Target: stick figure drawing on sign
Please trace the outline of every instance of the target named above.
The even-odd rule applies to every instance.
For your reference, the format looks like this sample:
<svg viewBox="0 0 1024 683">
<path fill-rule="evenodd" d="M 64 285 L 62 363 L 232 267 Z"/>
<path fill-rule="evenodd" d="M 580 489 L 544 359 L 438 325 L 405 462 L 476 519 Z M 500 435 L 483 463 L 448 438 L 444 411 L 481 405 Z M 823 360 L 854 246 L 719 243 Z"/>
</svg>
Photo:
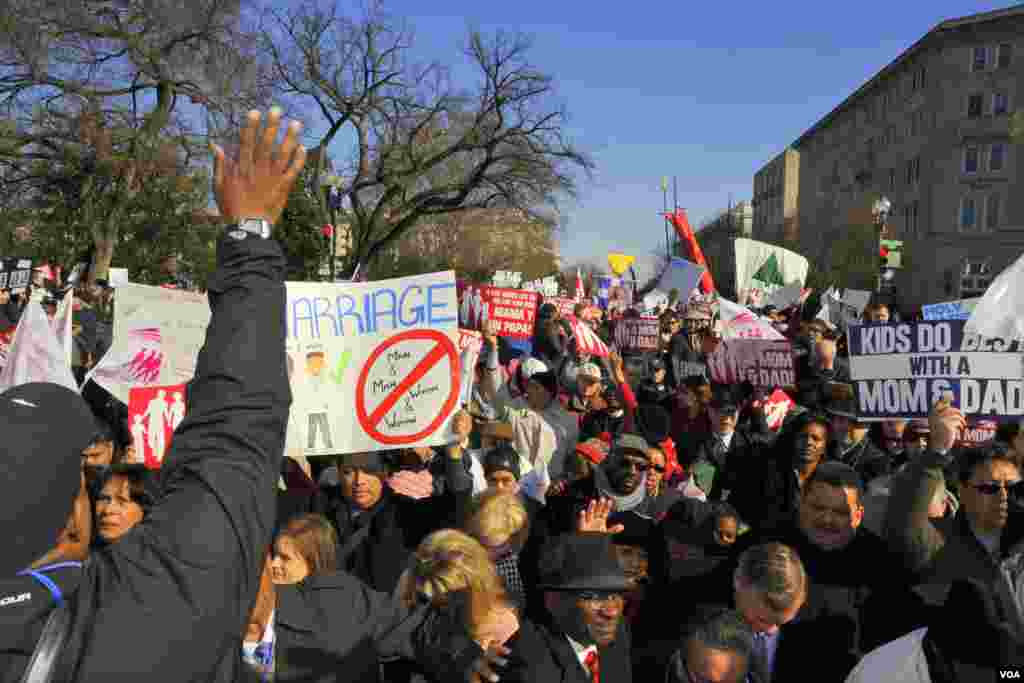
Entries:
<svg viewBox="0 0 1024 683">
<path fill-rule="evenodd" d="M 325 372 L 326 360 L 324 351 L 318 348 L 311 348 L 306 355 L 306 371 L 308 376 L 307 385 L 307 393 L 310 398 L 308 417 L 308 437 L 307 448 L 311 450 L 315 449 L 318 433 L 322 438 L 324 448 L 329 449 L 333 448 L 328 419 L 329 403 L 327 381 L 328 377 Z"/>
<path fill-rule="evenodd" d="M 166 445 L 166 426 L 165 419 L 167 414 L 166 395 L 165 390 L 159 390 L 156 397 L 150 401 L 146 408 L 147 428 L 147 441 L 153 457 L 158 463 L 162 461 Z"/>
<path fill-rule="evenodd" d="M 133 418 L 133 423 L 131 427 L 132 442 L 134 446 L 136 461 L 141 462 L 145 452 L 146 442 L 146 427 L 143 422 L 143 415 L 137 413 Z"/>
<path fill-rule="evenodd" d="M 168 417 L 173 433 L 183 421 L 185 414 L 185 406 L 181 392 L 173 392 L 173 400 L 168 411 Z"/>
</svg>

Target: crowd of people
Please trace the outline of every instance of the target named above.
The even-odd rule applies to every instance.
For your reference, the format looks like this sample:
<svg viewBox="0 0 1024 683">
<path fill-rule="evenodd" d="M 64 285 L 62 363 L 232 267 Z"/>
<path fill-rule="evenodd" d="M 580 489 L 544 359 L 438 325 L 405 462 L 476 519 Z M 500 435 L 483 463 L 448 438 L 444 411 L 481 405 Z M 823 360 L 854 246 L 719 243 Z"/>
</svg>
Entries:
<svg viewBox="0 0 1024 683">
<path fill-rule="evenodd" d="M 713 302 L 694 298 L 660 312 L 658 351 L 596 358 L 581 352 L 572 327 L 549 302 L 539 307 L 533 339 L 524 348 L 485 329 L 471 400 L 454 415 L 448 445 L 298 459 L 282 455 L 291 399 L 285 356 L 283 256 L 276 242 L 236 224 L 224 231 L 209 292 L 212 317 L 187 398 L 188 410 L 159 471 L 138 465 L 116 400 L 46 384 L 24 384 L 0 395 L 4 467 L 0 473 L 0 526 L 9 542 L 0 559 L 0 681 L 117 681 L 146 676 L 175 681 L 534 681 L 715 683 L 988 681 L 1019 677 L 1024 667 L 1024 443 L 1019 422 L 1003 422 L 993 442 L 966 448 L 960 441 L 966 418 L 945 398 L 926 419 L 867 424 L 858 417 L 841 330 L 793 309 L 760 311 L 793 343 L 796 383 L 782 388 L 795 403 L 775 430 L 764 415 L 769 388 L 713 382 L 707 362 L 718 340 Z M 292 123 L 279 144 L 280 113 L 250 114 L 236 160 L 215 149 L 215 193 L 224 217 L 274 222 L 305 159 Z M 617 321 L 582 303 L 574 313 L 611 345 Z M 885 324 L 891 312 L 879 302 L 865 309 L 865 322 Z M 0 298 L 0 315 L 16 319 L 19 310 Z"/>
</svg>

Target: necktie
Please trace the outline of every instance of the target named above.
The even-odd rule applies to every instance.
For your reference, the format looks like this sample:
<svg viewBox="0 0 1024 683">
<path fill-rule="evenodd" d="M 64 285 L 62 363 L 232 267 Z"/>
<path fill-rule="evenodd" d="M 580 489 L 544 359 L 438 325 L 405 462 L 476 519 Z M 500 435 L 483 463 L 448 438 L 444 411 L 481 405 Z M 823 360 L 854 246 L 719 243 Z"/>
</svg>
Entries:
<svg viewBox="0 0 1024 683">
<path fill-rule="evenodd" d="M 591 675 L 590 679 L 591 683 L 600 683 L 600 668 L 598 652 L 595 650 L 590 651 L 586 656 L 584 663 L 584 666 Z"/>
</svg>

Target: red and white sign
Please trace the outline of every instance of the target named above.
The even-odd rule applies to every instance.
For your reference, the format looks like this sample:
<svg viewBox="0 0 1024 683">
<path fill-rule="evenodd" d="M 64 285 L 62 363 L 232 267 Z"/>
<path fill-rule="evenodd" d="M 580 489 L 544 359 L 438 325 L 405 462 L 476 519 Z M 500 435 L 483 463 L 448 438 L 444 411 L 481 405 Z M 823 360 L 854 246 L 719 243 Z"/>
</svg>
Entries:
<svg viewBox="0 0 1024 683">
<path fill-rule="evenodd" d="M 764 414 L 768 426 L 771 430 L 776 431 L 781 427 L 786 416 L 795 404 L 795 403 L 786 392 L 780 389 L 776 389 L 764 402 L 763 407 Z"/>
<path fill-rule="evenodd" d="M 617 321 L 615 328 L 615 342 L 620 350 L 630 352 L 649 352 L 658 350 L 660 326 L 658 318 L 654 317 L 644 317 L 640 318 L 623 318 Z"/>
<path fill-rule="evenodd" d="M 132 388 L 129 392 L 129 426 L 137 458 L 142 459 L 148 468 L 157 469 L 161 466 L 174 432 L 186 416 L 185 393 L 185 384 L 177 385 L 138 387 Z"/>
<path fill-rule="evenodd" d="M 460 326 L 469 329 L 484 329 L 489 320 L 499 324 L 498 336 L 526 339 L 532 338 L 539 297 L 539 293 L 497 287 L 468 285 L 460 290 Z"/>
<path fill-rule="evenodd" d="M 478 354 L 482 348 L 483 342 L 482 332 L 474 330 L 468 330 L 463 328 L 459 328 L 459 337 L 458 348 L 460 353 L 467 351 Z"/>
<path fill-rule="evenodd" d="M 573 299 L 566 297 L 549 297 L 544 300 L 544 303 L 550 303 L 556 306 L 559 313 L 560 317 L 565 318 L 575 317 L 575 307 L 579 302 Z"/>
<path fill-rule="evenodd" d="M 576 341 L 578 350 L 580 354 L 586 354 L 601 357 L 608 357 L 610 353 L 609 349 L 596 333 L 586 324 L 572 318 L 570 322 Z"/>
</svg>

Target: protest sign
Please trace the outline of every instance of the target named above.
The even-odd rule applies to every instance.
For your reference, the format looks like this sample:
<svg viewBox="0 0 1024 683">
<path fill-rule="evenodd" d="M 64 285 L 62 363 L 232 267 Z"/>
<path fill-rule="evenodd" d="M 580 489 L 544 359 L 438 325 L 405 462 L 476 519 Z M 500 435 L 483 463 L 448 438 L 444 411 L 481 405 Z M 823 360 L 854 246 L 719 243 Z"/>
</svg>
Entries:
<svg viewBox="0 0 1024 683">
<path fill-rule="evenodd" d="M 756 389 L 769 390 L 779 387 L 795 385 L 795 377 L 791 345 L 787 340 L 735 339 L 722 341 L 714 352 L 709 355 L 707 360 L 712 380 L 719 383 L 737 384 L 749 381 Z"/>
<path fill-rule="evenodd" d="M 31 283 L 32 275 L 32 259 L 10 258 L 0 258 L 0 289 L 9 289 L 14 293 L 21 293 Z"/>
<path fill-rule="evenodd" d="M 118 288 L 123 286 L 129 284 L 129 272 L 127 268 L 109 268 L 109 279 L 108 283 L 111 288 Z"/>
<path fill-rule="evenodd" d="M 618 283 L 619 279 L 606 276 L 596 277 L 596 291 L 595 298 L 597 305 L 605 311 L 608 307 L 611 289 Z"/>
<path fill-rule="evenodd" d="M 851 326 L 849 333 L 850 367 L 857 398 L 858 412 L 865 420 L 926 417 L 932 405 L 948 392 L 952 394 L 953 404 L 966 415 L 992 419 L 1019 419 L 1024 413 L 1024 370 L 1022 366 L 1021 341 L 982 337 L 965 333 L 965 321 L 927 321 L 916 323 L 898 323 Z"/>
<path fill-rule="evenodd" d="M 543 303 L 551 303 L 557 307 L 560 317 L 567 318 L 575 316 L 575 307 L 579 302 L 573 299 L 566 297 L 546 297 Z"/>
<path fill-rule="evenodd" d="M 118 287 L 115 308 L 113 336 L 115 347 L 120 339 L 127 341 L 140 330 L 158 328 L 163 358 L 157 383 L 170 385 L 187 382 L 193 377 L 198 353 L 205 340 L 205 333 L 211 314 L 206 294 L 131 283 Z"/>
<path fill-rule="evenodd" d="M 960 433 L 957 445 L 963 447 L 968 447 L 977 446 L 987 442 L 992 441 L 995 437 L 998 425 L 996 421 L 984 419 L 968 419 L 966 428 Z"/>
<path fill-rule="evenodd" d="M 460 356 L 460 375 L 459 404 L 464 407 L 469 405 L 472 400 L 472 391 L 475 381 L 475 369 L 483 344 L 482 334 L 478 331 L 468 330 L 460 328 L 458 331 L 459 335 L 458 348 Z"/>
<path fill-rule="evenodd" d="M 127 405 L 130 397 L 130 390 L 134 387 L 154 386 L 161 383 L 165 358 L 163 347 L 163 337 L 159 322 L 134 320 L 114 336 L 111 348 L 107 352 L 87 375 L 85 381 L 93 380 L 118 400 Z"/>
<path fill-rule="evenodd" d="M 497 331 L 498 336 L 526 339 L 532 338 L 535 319 L 539 296 L 536 292 L 484 286 L 467 285 L 459 289 L 459 325 L 465 329 L 483 330 L 491 319 L 500 325 Z"/>
<path fill-rule="evenodd" d="M 174 433 L 186 415 L 185 395 L 185 384 L 167 386 L 133 387 L 129 393 L 128 406 L 129 426 L 137 460 L 142 460 L 149 469 L 159 469 Z"/>
<path fill-rule="evenodd" d="M 681 258 L 673 257 L 659 281 L 658 286 L 662 291 L 669 292 L 674 289 L 678 292 L 680 301 L 688 301 L 691 293 L 697 288 L 706 269 L 704 267 Z"/>
<path fill-rule="evenodd" d="M 980 297 L 932 304 L 922 306 L 922 312 L 925 320 L 968 320 L 980 300 Z"/>
<path fill-rule="evenodd" d="M 446 272 L 368 283 L 287 283 L 287 350 L 293 397 L 290 429 L 298 430 L 307 456 L 436 445 L 448 442 L 450 417 L 458 406 L 460 381 L 457 316 L 459 309 L 453 272 Z"/>
<path fill-rule="evenodd" d="M 638 353 L 654 351 L 658 349 L 660 329 L 658 318 L 647 317 L 645 318 L 622 318 L 615 324 L 615 343 L 622 352 Z"/>
<path fill-rule="evenodd" d="M 764 415 L 768 427 L 773 431 L 778 431 L 784 422 L 786 416 L 795 404 L 791 397 L 779 387 L 764 401 L 763 408 Z"/>
<path fill-rule="evenodd" d="M 5 330 L 0 330 L 0 371 L 7 364 L 10 346 L 16 327 L 13 326 Z"/>
</svg>

